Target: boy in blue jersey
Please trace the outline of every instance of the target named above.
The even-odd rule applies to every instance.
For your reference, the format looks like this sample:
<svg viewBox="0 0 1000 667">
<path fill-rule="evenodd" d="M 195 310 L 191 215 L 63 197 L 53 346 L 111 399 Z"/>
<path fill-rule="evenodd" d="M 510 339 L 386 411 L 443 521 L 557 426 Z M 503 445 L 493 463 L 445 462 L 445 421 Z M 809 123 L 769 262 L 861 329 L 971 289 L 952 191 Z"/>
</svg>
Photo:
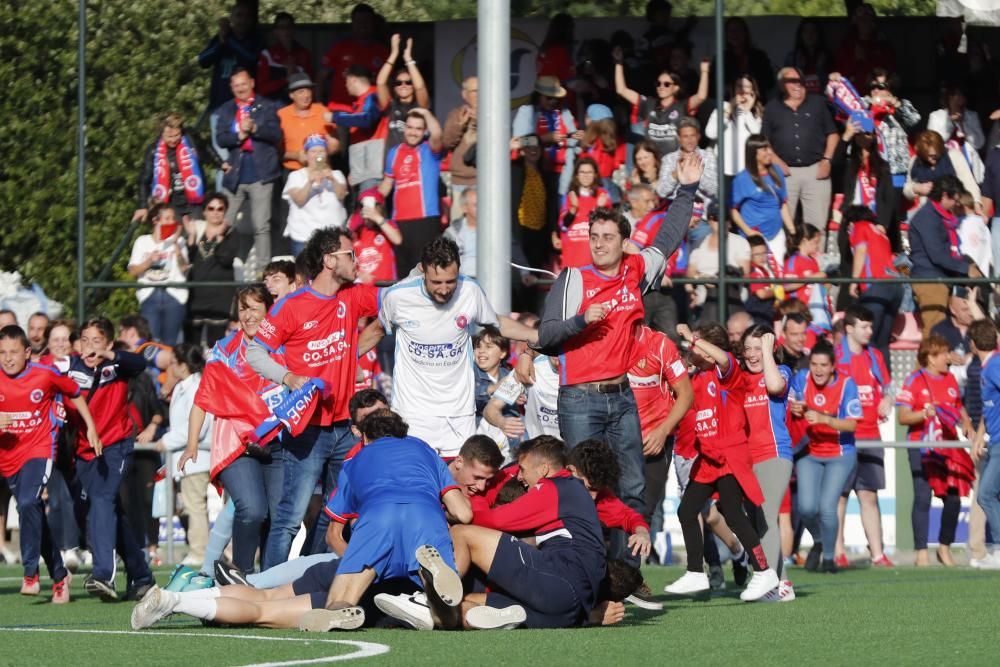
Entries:
<svg viewBox="0 0 1000 667">
<path fill-rule="evenodd" d="M 989 319 L 975 320 L 969 327 L 968 332 L 973 351 L 980 358 L 982 369 L 980 378 L 983 407 L 983 416 L 973 442 L 972 457 L 976 462 L 985 461 L 979 480 L 979 486 L 976 500 L 986 515 L 990 530 L 995 540 L 1000 533 L 1000 357 L 997 353 L 997 329 Z M 1000 568 L 1000 555 L 995 552 L 986 557 L 984 567 L 988 569 Z"/>
</svg>

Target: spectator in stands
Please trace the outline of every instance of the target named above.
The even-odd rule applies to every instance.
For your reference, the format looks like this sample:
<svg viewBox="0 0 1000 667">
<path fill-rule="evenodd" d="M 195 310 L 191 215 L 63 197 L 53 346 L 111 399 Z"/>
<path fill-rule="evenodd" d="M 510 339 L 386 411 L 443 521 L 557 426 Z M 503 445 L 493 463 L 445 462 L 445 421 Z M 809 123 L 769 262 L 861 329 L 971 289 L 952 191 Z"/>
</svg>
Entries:
<svg viewBox="0 0 1000 667">
<path fill-rule="evenodd" d="M 964 287 L 953 286 L 948 303 L 948 317 L 933 327 L 931 333 L 942 336 L 949 343 L 950 351 L 949 363 L 951 373 L 955 376 L 961 391 L 968 392 L 970 379 L 976 381 L 980 375 L 981 369 L 971 349 L 971 343 L 968 332 L 972 322 L 985 316 L 975 299 L 975 288 L 971 291 Z"/>
<path fill-rule="evenodd" d="M 787 174 L 788 206 L 793 220 L 801 201 L 804 222 L 821 230 L 825 230 L 831 197 L 830 173 L 832 157 L 838 141 L 835 125 L 824 100 L 818 96 L 808 96 L 800 71 L 794 68 L 785 67 L 778 72 L 779 98 L 766 103 L 762 132 L 772 143 L 777 158 L 774 162 Z"/>
<path fill-rule="evenodd" d="M 644 323 L 658 332 L 670 333 L 676 331 L 676 324 L 680 321 L 678 310 L 678 296 L 684 297 L 683 287 L 674 285 L 670 278 L 678 269 L 683 276 L 686 270 L 687 256 L 686 245 L 683 243 L 668 260 L 667 268 L 659 286 L 651 289 L 643 296 L 644 314 Z M 637 184 L 629 192 L 630 209 L 627 215 L 633 230 L 628 251 L 639 251 L 648 246 L 656 236 L 665 218 L 665 214 L 659 204 L 659 199 L 651 186 L 646 184 Z M 678 266 L 682 260 L 684 265 Z"/>
<path fill-rule="evenodd" d="M 551 222 L 557 218 L 558 198 L 554 196 L 550 198 L 545 184 L 546 178 L 543 163 L 543 152 L 539 135 L 532 133 L 512 140 L 511 182 L 511 205 L 513 238 L 519 242 L 520 249 L 527 266 L 542 268 L 549 266 L 552 246 L 550 236 Z"/>
<path fill-rule="evenodd" d="M 441 233 L 439 180 L 440 176 L 440 163 L 443 156 L 442 131 L 437 119 L 428 109 L 416 108 L 407 113 L 404 142 L 390 150 L 386 158 L 385 176 L 377 188 L 385 198 L 393 194 L 393 217 L 402 231 L 402 242 L 396 249 L 397 274 L 404 277 L 419 262 L 424 246 Z"/>
<path fill-rule="evenodd" d="M 253 249 L 255 262 L 246 261 L 246 275 L 255 278 L 271 256 L 271 226 L 272 192 L 275 182 L 280 178 L 279 153 L 282 141 L 282 133 L 275 103 L 268 99 L 255 97 L 255 83 L 249 71 L 241 68 L 234 71 L 229 81 L 234 98 L 219 107 L 218 143 L 231 151 L 229 162 L 231 166 L 223 178 L 223 185 L 230 202 L 226 219 L 229 224 L 233 224 L 245 201 L 249 200 L 254 240 Z"/>
<path fill-rule="evenodd" d="M 803 312 L 787 312 L 782 315 L 782 334 L 779 348 L 776 353 L 776 359 L 779 364 L 787 366 L 794 371 L 808 368 L 808 356 L 805 346 L 810 320 L 807 307 L 796 300 L 787 300 L 784 304 L 794 304 L 801 307 Z"/>
<path fill-rule="evenodd" d="M 639 184 L 655 186 L 659 179 L 661 159 L 653 142 L 648 139 L 643 139 L 635 144 L 633 156 L 634 166 L 627 182 L 626 189 Z"/>
<path fill-rule="evenodd" d="M 458 245 L 460 257 L 460 264 L 463 274 L 473 278 L 477 276 L 477 208 L 478 196 L 475 188 L 469 188 L 462 191 L 460 204 L 463 216 L 452 221 L 444 233 Z"/>
<path fill-rule="evenodd" d="M 976 211 L 982 209 L 977 207 L 974 199 L 970 193 L 966 192 L 959 197 L 959 208 L 955 213 L 961 218 L 958 231 L 960 252 L 971 259 L 984 275 L 992 275 L 993 258 L 991 244 L 991 234 L 984 217 Z"/>
<path fill-rule="evenodd" d="M 543 163 L 547 196 L 554 199 L 567 191 L 573 168 L 574 149 L 582 136 L 572 112 L 565 106 L 566 90 L 556 77 L 545 75 L 536 79 L 530 103 L 518 108 L 512 121 L 513 136 L 519 137 L 534 133 L 540 138 L 545 158 Z"/>
<path fill-rule="evenodd" d="M 832 171 L 834 180 L 833 191 L 843 195 L 844 206 L 855 204 L 866 206 L 875 214 L 880 225 L 886 230 L 890 230 L 900 214 L 897 193 L 889 166 L 878 150 L 876 133 L 863 131 L 860 123 L 849 119 L 834 154 Z"/>
<path fill-rule="evenodd" d="M 188 263 L 187 249 L 176 221 L 176 212 L 170 205 L 160 204 L 153 207 L 148 214 L 152 223 L 152 233 L 141 235 L 134 241 L 128 265 L 128 273 L 139 282 L 154 286 L 137 290 L 136 295 L 140 305 L 140 311 L 149 323 L 153 338 L 166 345 L 176 344 L 184 318 L 188 292 L 185 288 L 165 288 L 155 287 L 156 283 L 175 282 L 184 282 Z"/>
<path fill-rule="evenodd" d="M 29 317 L 27 329 L 26 333 L 31 351 L 32 360 L 37 362 L 39 357 L 44 353 L 47 341 L 46 330 L 50 321 L 49 316 L 42 312 L 36 312 Z"/>
<path fill-rule="evenodd" d="M 309 79 L 313 76 L 312 57 L 311 53 L 294 39 L 295 27 L 295 19 L 290 13 L 283 11 L 276 14 L 271 34 L 272 40 L 270 46 L 261 51 L 256 67 L 257 91 L 262 95 L 269 97 L 279 104 L 283 104 L 289 92 L 290 77 L 294 74 L 305 74 Z"/>
<path fill-rule="evenodd" d="M 621 190 L 613 179 L 615 172 L 625 164 L 626 152 L 624 137 L 619 135 L 611 109 L 604 104 L 592 104 L 587 107 L 585 119 L 585 129 L 579 145 L 580 155 L 594 159 L 598 166 L 598 173 L 603 189 L 607 191 L 613 203 L 617 204 L 621 202 Z"/>
<path fill-rule="evenodd" d="M 476 185 L 476 165 L 466 162 L 466 152 L 476 143 L 477 135 L 478 89 L 478 78 L 473 75 L 463 80 L 461 95 L 463 103 L 448 113 L 443 128 L 443 141 L 445 149 L 452 152 L 450 165 L 452 206 L 450 218 L 455 219 L 460 213 L 460 199 L 462 190 Z"/>
<path fill-rule="evenodd" d="M 379 109 L 376 87 L 372 85 L 371 70 L 357 64 L 348 66 L 345 76 L 346 86 L 352 100 L 349 104 L 330 102 L 328 107 L 333 113 L 333 121 L 339 128 L 348 128 L 349 145 L 348 154 L 350 169 L 350 183 L 359 190 L 365 190 L 375 186 L 382 173 L 385 155 L 385 136 L 380 130 L 381 113 Z"/>
<path fill-rule="evenodd" d="M 745 237 L 760 236 L 764 238 L 779 267 L 784 265 L 787 243 L 786 239 L 796 234 L 785 178 L 770 141 L 762 133 L 749 136 L 746 142 L 745 158 L 746 168 L 737 174 L 734 178 L 730 213 L 736 226 Z"/>
<path fill-rule="evenodd" d="M 307 159 L 306 166 L 291 173 L 288 177 L 282 195 L 289 205 L 288 222 L 284 233 L 290 240 L 292 255 L 297 256 L 315 231 L 327 227 L 344 227 L 346 220 L 346 212 L 342 203 L 348 190 L 347 180 L 343 173 L 330 167 L 325 136 L 316 134 L 308 137 L 303 147 Z"/>
<path fill-rule="evenodd" d="M 575 23 L 573 17 L 565 13 L 558 13 L 551 18 L 536 57 L 536 71 L 538 76 L 555 76 L 564 86 L 576 77 L 574 54 L 574 37 Z"/>
<path fill-rule="evenodd" d="M 718 146 L 715 151 L 717 158 L 724 160 L 723 171 L 726 177 L 727 193 L 731 192 L 732 182 L 736 174 L 746 169 L 746 143 L 750 136 L 759 134 L 761 130 L 764 106 L 760 98 L 757 82 L 750 76 L 740 76 L 735 81 L 733 94 L 730 100 L 726 102 L 724 114 L 724 157 L 718 158 Z M 717 110 L 713 110 L 705 129 L 705 135 L 715 143 L 718 139 Z"/>
<path fill-rule="evenodd" d="M 761 86 L 761 93 L 764 98 L 768 97 L 774 79 L 772 66 L 767 54 L 753 43 L 747 21 L 741 17 L 730 17 L 726 19 L 725 29 L 724 73 L 726 86 L 731 90 L 739 76 L 750 74 Z M 714 68 L 715 64 L 713 59 L 711 77 L 714 82 Z"/>
<path fill-rule="evenodd" d="M 721 232 L 717 206 L 711 206 L 707 215 L 711 233 L 691 252 L 687 269 L 687 277 L 699 279 L 712 279 L 720 276 L 719 255 L 719 245 Z M 728 312 L 720 314 L 718 288 L 713 282 L 693 288 L 691 293 L 695 316 L 694 320 L 701 323 L 725 321 L 734 308 L 739 308 L 739 286 L 731 285 L 727 288 Z M 730 275 L 741 277 L 749 274 L 751 253 L 749 245 L 745 238 L 732 232 L 727 232 L 726 249 L 727 257 L 725 271 Z"/>
<path fill-rule="evenodd" d="M 907 441 L 956 441 L 960 428 L 967 439 L 974 435 L 971 421 L 961 400 L 957 382 L 949 371 L 949 342 L 937 334 L 932 334 L 921 342 L 917 358 L 920 368 L 905 379 L 896 400 L 899 424 L 908 427 Z M 954 541 L 961 505 L 961 497 L 969 495 L 975 475 L 975 467 L 968 453 L 961 449 L 931 449 L 924 455 L 922 449 L 908 449 L 910 471 L 912 476 L 914 499 L 911 515 L 917 566 L 929 566 L 927 547 L 932 493 L 943 501 L 938 541 L 937 560 L 947 566 L 955 566 L 949 547 Z"/>
<path fill-rule="evenodd" d="M 870 79 L 873 68 L 879 67 L 889 71 L 896 71 L 896 56 L 892 46 L 885 37 L 878 32 L 875 9 L 869 3 L 859 3 L 850 14 L 851 25 L 845 38 L 838 49 L 835 58 L 834 69 L 850 80 L 857 87 L 862 86 Z"/>
<path fill-rule="evenodd" d="M 820 252 L 821 231 L 806 225 L 801 233 L 793 237 L 788 249 L 789 253 L 784 266 L 784 276 L 790 278 L 794 277 L 809 278 L 823 278 L 827 276 L 825 268 L 820 266 L 818 260 Z M 786 283 L 784 287 L 786 294 L 808 305 L 811 317 L 811 329 L 827 335 L 832 329 L 833 323 L 833 307 L 827 285 L 822 283 Z"/>
<path fill-rule="evenodd" d="M 1000 363 L 996 354 L 997 344 L 997 329 L 988 319 L 980 319 L 969 327 L 974 352 L 982 364 L 982 394 L 984 413 L 973 442 L 972 456 L 975 461 L 986 461 L 979 477 L 979 485 L 976 495 L 977 502 L 986 514 L 987 524 L 992 535 L 1000 535 L 1000 453 L 1000 378 Z M 980 562 L 980 567 L 1000 568 L 1000 558 L 995 552 Z"/>
<path fill-rule="evenodd" d="M 581 267 L 590 263 L 590 247 L 589 230 L 591 213 L 598 208 L 606 208 L 611 206 L 610 195 L 599 185 L 599 166 L 591 157 L 584 157 L 575 162 L 573 175 L 560 217 L 558 234 L 553 232 L 552 244 L 561 254 L 561 263 L 563 267 Z"/>
<path fill-rule="evenodd" d="M 909 170 L 910 150 L 908 132 L 914 130 L 922 117 L 909 100 L 896 97 L 893 91 L 899 87 L 898 79 L 883 68 L 873 68 L 866 101 L 869 105 L 880 140 L 879 154 L 888 162 L 898 198 L 902 196 L 902 189 L 906 181 L 906 175 Z"/>
<path fill-rule="evenodd" d="M 975 263 L 960 255 L 957 246 L 958 239 L 957 235 L 958 221 L 954 212 L 963 189 L 962 184 L 955 176 L 941 176 L 934 181 L 928 193 L 928 200 L 912 218 L 909 235 L 912 262 L 911 277 L 916 278 L 929 278 L 943 280 L 935 283 L 916 283 L 911 286 L 919 308 L 923 330 L 925 336 L 946 317 L 945 309 L 948 298 L 948 286 L 942 281 L 948 277 L 982 277 Z"/>
<path fill-rule="evenodd" d="M 326 93 L 325 100 L 340 105 L 350 105 L 356 95 L 350 91 L 346 81 L 351 67 L 358 66 L 370 72 L 376 72 L 388 57 L 389 51 L 385 44 L 380 41 L 377 33 L 378 17 L 374 9 L 366 3 L 359 3 L 351 10 L 351 34 L 333 45 L 322 58 L 320 72 L 322 91 Z"/>
<path fill-rule="evenodd" d="M 387 125 L 386 150 L 404 142 L 404 133 L 407 113 L 416 108 L 430 108 L 430 98 L 426 85 L 412 54 L 413 38 L 407 38 L 402 56 L 404 66 L 397 69 L 396 64 L 399 58 L 401 38 L 399 34 L 393 34 L 390 43 L 390 53 L 388 58 L 379 70 L 376 79 L 377 96 L 379 108 Z"/>
<path fill-rule="evenodd" d="M 943 90 L 940 108 L 930 113 L 927 122 L 927 130 L 937 132 L 943 139 L 947 148 L 956 150 L 963 156 L 977 183 L 983 182 L 985 168 L 978 152 L 984 147 L 986 140 L 977 112 L 967 107 L 967 99 L 965 91 L 961 85 L 949 84 Z"/>
<path fill-rule="evenodd" d="M 833 62 L 832 56 L 825 42 L 824 34 L 816 20 L 811 18 L 805 18 L 800 22 L 796 32 L 794 47 L 785 57 L 784 66 L 798 69 L 803 75 L 804 84 L 809 94 L 822 94 L 826 86 L 827 81 Z"/>
<path fill-rule="evenodd" d="M 681 119 L 677 124 L 677 131 L 679 150 L 665 155 L 661 162 L 659 179 L 656 187 L 658 196 L 667 200 L 672 200 L 680 186 L 677 176 L 679 159 L 684 155 L 699 154 L 704 165 L 704 173 L 700 182 L 698 191 L 700 199 L 707 204 L 718 199 L 717 159 L 714 151 L 698 148 L 701 137 L 701 125 L 697 119 L 690 117 Z"/>
<path fill-rule="evenodd" d="M 688 98 L 682 98 L 683 94 L 681 76 L 677 73 L 665 70 L 658 72 L 656 83 L 656 98 L 651 99 L 628 87 L 625 76 L 623 61 L 623 53 L 620 48 L 612 52 L 615 60 L 615 89 L 618 95 L 627 101 L 632 108 L 630 116 L 633 123 L 641 122 L 645 124 L 645 136 L 653 143 L 661 157 L 669 154 L 679 149 L 678 130 L 678 123 L 684 117 L 694 114 L 708 96 L 708 85 L 709 79 L 708 68 L 703 65 L 698 90 Z"/>
<path fill-rule="evenodd" d="M 769 279 L 781 275 L 776 261 L 770 254 L 766 241 L 763 236 L 752 236 L 747 238 L 751 251 L 750 270 L 748 277 L 757 279 L 761 282 L 751 283 L 748 287 L 748 295 L 744 304 L 754 323 L 764 326 L 771 327 L 777 318 L 774 306 L 779 295 L 784 296 L 784 289 L 782 285 L 771 283 Z"/>
<path fill-rule="evenodd" d="M 200 217 L 205 188 L 204 176 L 194 138 L 185 130 L 183 117 L 176 113 L 167 113 L 160 120 L 160 137 L 147 148 L 139 181 L 139 207 L 133 215 L 133 220 L 140 220 L 146 216 L 149 206 L 159 203 L 170 203 L 182 218 L 196 218 Z"/>
<path fill-rule="evenodd" d="M 206 197 L 204 221 L 192 221 L 184 226 L 190 264 L 187 277 L 191 282 L 210 281 L 234 281 L 233 262 L 238 252 L 238 239 L 224 219 L 228 203 L 226 197 L 220 193 L 212 193 Z M 189 291 L 188 306 L 188 315 L 185 321 L 185 341 L 199 343 L 208 348 L 225 335 L 232 302 L 233 289 L 224 287 L 193 288 Z"/>
<path fill-rule="evenodd" d="M 915 155 L 911 158 L 903 193 L 908 200 L 916 200 L 923 205 L 935 182 L 945 176 L 950 176 L 958 179 L 961 190 L 969 192 L 977 202 L 981 200 L 981 193 L 977 183 L 962 153 L 957 150 L 947 148 L 940 134 L 931 130 L 926 130 L 918 134 L 914 142 Z"/>
<path fill-rule="evenodd" d="M 263 38 L 257 28 L 257 3 L 252 0 L 236 0 L 228 18 L 221 18 L 218 22 L 218 33 L 210 41 L 208 45 L 198 56 L 198 63 L 203 68 L 212 68 L 208 109 L 214 111 L 230 98 L 230 78 L 237 69 L 242 68 L 252 72 L 257 65 L 258 55 L 264 47 Z M 213 124 L 213 137 L 216 130 Z"/>
<path fill-rule="evenodd" d="M 333 114 L 314 100 L 315 85 L 307 73 L 296 73 L 289 76 L 287 82 L 288 95 L 292 102 L 277 111 L 283 138 L 283 176 L 285 180 L 290 173 L 305 166 L 307 161 L 304 149 L 305 140 L 311 135 L 321 135 L 326 139 L 328 153 L 332 155 L 340 151 L 340 141 L 331 134 Z"/>
<path fill-rule="evenodd" d="M 374 188 L 360 193 L 356 205 L 356 209 L 349 222 L 349 227 L 354 236 L 354 250 L 357 261 L 358 279 L 365 284 L 380 281 L 397 281 L 397 277 L 394 247 L 401 243 L 402 237 L 398 225 L 392 220 L 386 217 L 385 200 L 379 191 Z"/>
<path fill-rule="evenodd" d="M 646 30 L 642 35 L 642 42 L 645 49 L 644 57 L 655 67 L 662 67 L 668 62 L 670 47 L 676 43 L 689 43 L 690 37 L 689 33 L 697 19 L 693 16 L 688 17 L 681 27 L 671 26 L 672 12 L 673 7 L 669 0 L 650 0 L 646 3 L 645 16 L 648 26 Z"/>
</svg>

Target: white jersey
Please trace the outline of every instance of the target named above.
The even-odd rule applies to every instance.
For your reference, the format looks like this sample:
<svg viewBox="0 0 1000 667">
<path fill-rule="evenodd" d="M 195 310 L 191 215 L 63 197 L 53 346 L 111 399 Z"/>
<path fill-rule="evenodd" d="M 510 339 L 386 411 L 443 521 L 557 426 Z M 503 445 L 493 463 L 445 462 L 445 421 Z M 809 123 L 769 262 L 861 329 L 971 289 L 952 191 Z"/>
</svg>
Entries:
<svg viewBox="0 0 1000 667">
<path fill-rule="evenodd" d="M 499 320 L 480 285 L 473 279 L 460 275 L 457 288 L 447 304 L 437 304 L 425 291 L 423 274 L 409 277 L 384 291 L 378 317 L 385 330 L 395 333 L 395 361 L 393 385 L 392 408 L 405 419 L 412 415 L 455 417 L 475 414 L 475 382 L 470 328 L 475 324 L 499 326 Z"/>
<path fill-rule="evenodd" d="M 508 374 L 498 386 L 492 397 L 502 400 L 508 405 L 513 405 L 522 393 L 526 392 L 526 397 L 524 421 L 527 439 L 543 435 L 560 437 L 559 423 L 557 406 L 559 383 L 559 375 L 552 366 L 550 359 L 546 356 L 540 355 L 534 359 L 535 371 L 535 383 L 526 389 L 516 378 L 513 372 Z"/>
</svg>

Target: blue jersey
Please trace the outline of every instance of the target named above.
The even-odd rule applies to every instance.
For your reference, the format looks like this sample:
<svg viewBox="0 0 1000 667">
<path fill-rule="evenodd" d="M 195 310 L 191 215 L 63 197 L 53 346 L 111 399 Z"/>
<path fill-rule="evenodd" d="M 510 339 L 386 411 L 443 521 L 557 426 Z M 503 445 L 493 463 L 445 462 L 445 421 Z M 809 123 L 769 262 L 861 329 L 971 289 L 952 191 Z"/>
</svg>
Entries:
<svg viewBox="0 0 1000 667">
<path fill-rule="evenodd" d="M 1000 446 L 1000 356 L 995 352 L 983 362 L 980 379 L 983 408 L 983 419 L 990 438 L 989 444 L 991 448 Z"/>
<path fill-rule="evenodd" d="M 747 417 L 748 431 L 748 442 L 754 464 L 775 458 L 792 459 L 792 444 L 786 422 L 787 412 L 786 404 L 793 374 L 787 366 L 779 365 L 778 370 L 785 382 L 785 389 L 782 395 L 775 397 L 770 395 L 766 388 L 763 373 L 747 374 L 748 389 L 744 397 L 744 408 Z"/>
</svg>

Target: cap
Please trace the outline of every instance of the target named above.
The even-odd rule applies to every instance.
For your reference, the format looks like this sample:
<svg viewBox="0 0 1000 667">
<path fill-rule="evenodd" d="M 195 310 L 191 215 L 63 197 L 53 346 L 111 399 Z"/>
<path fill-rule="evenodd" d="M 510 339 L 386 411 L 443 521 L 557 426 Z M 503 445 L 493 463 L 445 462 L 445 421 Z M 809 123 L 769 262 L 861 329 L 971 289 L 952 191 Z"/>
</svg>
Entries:
<svg viewBox="0 0 1000 667">
<path fill-rule="evenodd" d="M 610 108 L 603 104 L 590 104 L 586 110 L 586 118 L 593 122 L 613 118 L 613 114 Z"/>
<path fill-rule="evenodd" d="M 537 78 L 534 87 L 535 92 L 545 96 L 560 98 L 564 97 L 567 93 L 566 89 L 561 86 L 558 77 L 550 75 L 545 75 Z"/>
<path fill-rule="evenodd" d="M 293 73 L 288 78 L 288 91 L 290 92 L 304 88 L 314 88 L 315 84 L 311 80 L 308 74 L 304 73 Z"/>
</svg>

